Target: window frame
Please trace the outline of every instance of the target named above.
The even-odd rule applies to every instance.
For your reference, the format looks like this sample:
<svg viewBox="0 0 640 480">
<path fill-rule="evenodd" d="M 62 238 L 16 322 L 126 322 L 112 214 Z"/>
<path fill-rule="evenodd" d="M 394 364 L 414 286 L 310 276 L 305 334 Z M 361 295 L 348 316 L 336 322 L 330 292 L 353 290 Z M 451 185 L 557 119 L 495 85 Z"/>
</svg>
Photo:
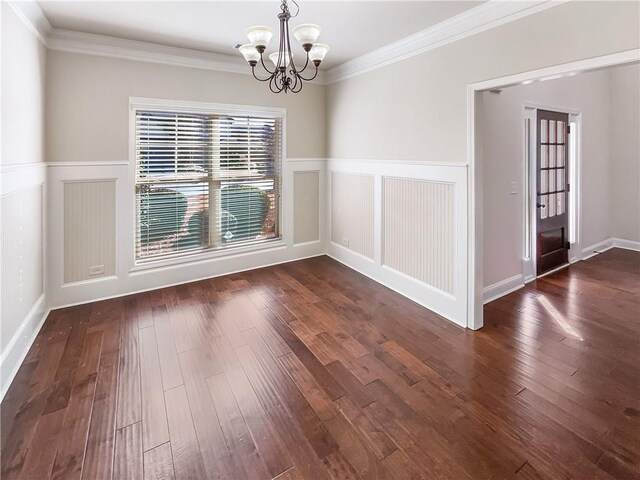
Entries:
<svg viewBox="0 0 640 480">
<path fill-rule="evenodd" d="M 128 204 L 131 209 L 132 219 L 132 233 L 130 255 L 131 272 L 220 258 L 226 258 L 266 250 L 278 250 L 286 248 L 288 244 L 289 231 L 284 199 L 288 197 L 288 176 L 285 171 L 286 157 L 286 108 L 214 103 L 160 99 L 140 97 L 129 97 L 129 155 L 128 190 L 130 194 Z M 282 144 L 279 175 L 280 193 L 278 212 L 279 237 L 252 244 L 241 244 L 220 249 L 208 248 L 160 258 L 136 259 L 136 234 L 137 230 L 136 197 L 136 116 L 138 111 L 147 111 L 154 110 L 175 113 L 210 114 L 252 116 L 267 116 L 279 119 L 281 123 L 281 140 Z"/>
</svg>

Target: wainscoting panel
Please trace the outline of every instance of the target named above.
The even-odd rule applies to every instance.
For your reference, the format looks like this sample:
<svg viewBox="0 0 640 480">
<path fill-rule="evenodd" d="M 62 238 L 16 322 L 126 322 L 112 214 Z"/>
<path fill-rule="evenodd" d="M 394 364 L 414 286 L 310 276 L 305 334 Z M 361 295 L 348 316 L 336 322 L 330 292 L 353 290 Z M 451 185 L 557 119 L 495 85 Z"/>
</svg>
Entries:
<svg viewBox="0 0 640 480">
<path fill-rule="evenodd" d="M 320 240 L 320 171 L 295 171 L 294 175 L 293 189 L 294 187 L 294 243 L 297 244 Z"/>
<path fill-rule="evenodd" d="M 383 182 L 383 264 L 418 280 L 453 295 L 454 272 L 453 268 L 454 242 L 454 184 L 413 179 L 384 177 Z"/>
<path fill-rule="evenodd" d="M 42 186 L 36 186 L 2 197 L 2 289 L 1 315 L 2 319 L 1 346 L 3 353 L 13 336 L 19 329 L 22 322 L 44 292 L 43 275 L 43 250 Z"/>
<path fill-rule="evenodd" d="M 374 175 L 361 175 L 337 172 L 332 172 L 331 179 L 331 238 L 332 242 L 339 244 L 354 252 L 371 259 L 374 257 Z"/>
<path fill-rule="evenodd" d="M 115 274 L 115 181 L 111 180 L 86 182 L 82 181 L 64 182 L 64 283 L 70 283 Z"/>
<path fill-rule="evenodd" d="M 47 314 L 47 298 L 45 292 L 45 277 L 44 272 L 46 261 L 44 249 L 46 234 L 43 210 L 43 198 L 45 190 L 46 166 L 42 163 L 0 166 L 0 361 L 0 400 L 2 399 L 35 338 Z"/>
<path fill-rule="evenodd" d="M 467 326 L 467 169 L 465 165 L 376 160 L 329 159 L 328 164 L 328 176 L 331 184 L 327 189 L 330 207 L 328 254 L 334 258 L 460 325 Z"/>
</svg>

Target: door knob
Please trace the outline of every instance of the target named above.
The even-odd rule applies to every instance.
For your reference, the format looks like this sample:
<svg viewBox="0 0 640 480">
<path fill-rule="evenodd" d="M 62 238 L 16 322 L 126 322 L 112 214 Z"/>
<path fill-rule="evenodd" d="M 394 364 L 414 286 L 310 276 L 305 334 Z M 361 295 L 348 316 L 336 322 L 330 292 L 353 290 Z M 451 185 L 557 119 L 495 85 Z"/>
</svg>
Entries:
<svg viewBox="0 0 640 480">
<path fill-rule="evenodd" d="M 547 205 L 538 203 L 536 204 L 537 208 L 546 208 L 546 206 Z"/>
</svg>

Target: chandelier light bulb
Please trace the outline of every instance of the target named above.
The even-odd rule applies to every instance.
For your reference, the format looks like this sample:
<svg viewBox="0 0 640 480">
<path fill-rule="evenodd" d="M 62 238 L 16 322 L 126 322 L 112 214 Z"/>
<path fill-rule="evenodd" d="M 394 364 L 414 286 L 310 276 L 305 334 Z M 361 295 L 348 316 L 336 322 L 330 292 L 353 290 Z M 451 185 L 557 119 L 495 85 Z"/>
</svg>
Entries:
<svg viewBox="0 0 640 480">
<path fill-rule="evenodd" d="M 245 33 L 251 44 L 258 48 L 262 47 L 262 51 L 267 48 L 274 34 L 274 30 L 267 26 L 253 26 L 246 29 Z"/>
<path fill-rule="evenodd" d="M 302 24 L 293 28 L 292 32 L 294 36 L 302 47 L 308 52 L 311 47 L 317 40 L 321 32 L 321 27 L 315 24 Z"/>
<path fill-rule="evenodd" d="M 270 53 L 269 58 L 277 68 L 278 66 L 280 53 L 279 52 L 275 52 L 271 54 Z M 281 69 L 283 67 L 285 68 L 289 66 L 291 59 L 290 53 L 289 52 L 285 52 L 283 58 L 284 62 L 285 63 L 280 65 Z"/>
<path fill-rule="evenodd" d="M 320 63 L 326 56 L 330 49 L 329 45 L 325 44 L 314 44 L 309 53 L 309 58 L 312 62 L 316 62 Z"/>
<path fill-rule="evenodd" d="M 239 51 L 241 52 L 245 59 L 249 64 L 254 65 L 260 60 L 260 54 L 256 48 L 253 44 L 246 44 L 239 47 Z"/>
</svg>

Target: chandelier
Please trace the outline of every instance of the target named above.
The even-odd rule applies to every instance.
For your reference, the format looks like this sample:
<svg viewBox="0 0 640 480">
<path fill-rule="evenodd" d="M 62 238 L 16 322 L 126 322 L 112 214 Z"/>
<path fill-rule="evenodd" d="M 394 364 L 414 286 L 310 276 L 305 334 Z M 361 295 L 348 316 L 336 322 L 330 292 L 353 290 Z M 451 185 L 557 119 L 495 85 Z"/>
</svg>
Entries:
<svg viewBox="0 0 640 480">
<path fill-rule="evenodd" d="M 267 55 L 274 65 L 274 70 L 269 69 L 264 61 L 264 54 L 274 34 L 274 30 L 267 26 L 257 26 L 249 27 L 245 32 L 250 42 L 238 48 L 251 67 L 253 76 L 259 81 L 268 82 L 270 90 L 274 93 L 288 92 L 297 93 L 302 90 L 303 82 L 313 80 L 318 75 L 318 67 L 329 51 L 329 46 L 325 44 L 315 43 L 321 32 L 320 26 L 313 24 L 302 24 L 292 28 L 292 33 L 306 54 L 306 59 L 303 67 L 299 70 L 295 65 L 289 34 L 289 21 L 292 17 L 286 0 L 282 0 L 281 11 L 277 16 L 280 22 L 280 31 L 278 51 Z M 268 75 L 266 78 L 260 78 L 256 73 L 256 67 L 259 62 Z M 310 61 L 315 67 L 315 72 L 308 78 L 302 75 L 310 65 Z M 299 7 L 295 0 L 291 0 L 298 8 L 294 17 L 299 14 Z"/>
</svg>

